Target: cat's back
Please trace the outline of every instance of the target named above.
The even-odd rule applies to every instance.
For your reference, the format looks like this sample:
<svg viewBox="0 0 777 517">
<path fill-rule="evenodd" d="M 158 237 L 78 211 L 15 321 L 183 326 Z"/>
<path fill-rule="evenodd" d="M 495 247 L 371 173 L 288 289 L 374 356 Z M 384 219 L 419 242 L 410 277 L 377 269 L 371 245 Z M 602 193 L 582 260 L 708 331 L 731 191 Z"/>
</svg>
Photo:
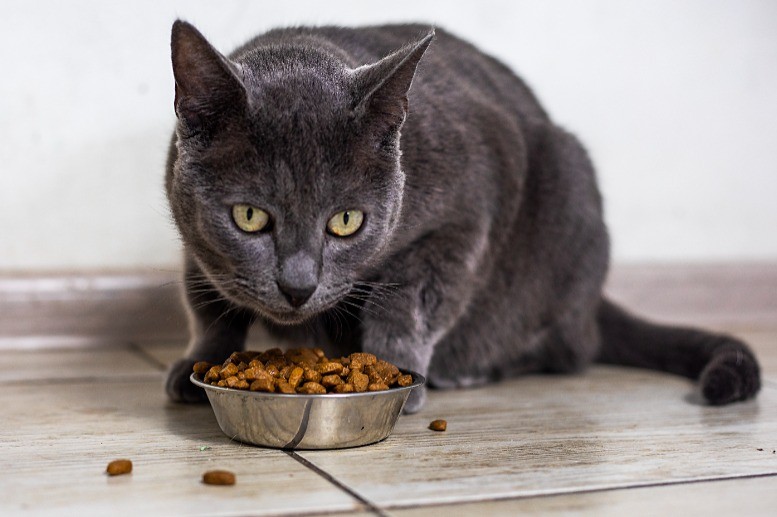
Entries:
<svg viewBox="0 0 777 517">
<path fill-rule="evenodd" d="M 410 94 L 412 106 L 414 97 L 421 101 L 414 105 L 449 103 L 453 105 L 460 101 L 493 104 L 522 118 L 547 119 L 547 115 L 527 85 L 507 67 L 496 59 L 482 52 L 472 45 L 440 28 L 434 28 L 436 38 L 419 65 Z M 274 29 L 253 39 L 233 53 L 233 57 L 263 46 L 305 46 L 322 51 L 333 56 L 352 68 L 375 62 L 405 45 L 417 41 L 433 30 L 433 26 L 420 24 L 402 24 L 350 28 L 331 26 Z"/>
</svg>

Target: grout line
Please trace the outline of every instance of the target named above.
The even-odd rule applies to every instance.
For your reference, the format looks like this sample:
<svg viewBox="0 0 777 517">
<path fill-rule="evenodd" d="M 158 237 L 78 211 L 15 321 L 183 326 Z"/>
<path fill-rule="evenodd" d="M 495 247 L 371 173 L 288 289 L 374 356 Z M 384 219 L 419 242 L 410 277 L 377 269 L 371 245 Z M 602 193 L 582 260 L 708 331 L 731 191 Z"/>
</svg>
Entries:
<svg viewBox="0 0 777 517">
<path fill-rule="evenodd" d="M 769 472 L 769 473 L 737 475 L 709 478 L 669 481 L 660 481 L 641 484 L 637 483 L 628 485 L 583 489 L 574 489 L 551 492 L 512 496 L 500 496 L 483 499 L 462 500 L 427 504 L 420 503 L 404 506 L 400 504 L 389 506 L 389 509 L 398 510 L 405 510 L 417 508 L 426 509 L 449 507 L 465 504 L 474 504 L 549 498 L 611 492 L 622 490 L 636 490 L 644 488 L 656 488 L 680 485 L 686 485 L 725 481 L 766 478 L 772 477 L 777 478 L 777 472 Z"/>
<path fill-rule="evenodd" d="M 128 345 L 129 350 L 137 355 L 142 359 L 153 366 L 158 370 L 162 372 L 166 371 L 168 367 L 166 364 L 159 360 L 151 354 L 145 349 L 141 346 L 135 342 L 129 342 Z"/>
<path fill-rule="evenodd" d="M 109 384 L 132 382 L 146 382 L 160 379 L 159 373 L 155 372 L 154 373 L 134 374 L 120 374 L 113 376 L 85 376 L 66 378 L 68 377 L 50 378 L 35 378 L 35 386 L 70 384 L 111 383 Z M 12 380 L 0 380 L 0 385 L 5 386 L 13 386 L 17 385 L 30 386 L 30 379 L 14 379 Z"/>
<path fill-rule="evenodd" d="M 389 514 L 384 511 L 380 508 L 357 492 L 342 483 L 333 476 L 298 454 L 292 450 L 284 450 L 282 451 L 298 462 L 316 473 L 366 506 L 368 510 L 381 517 L 389 517 Z"/>
</svg>

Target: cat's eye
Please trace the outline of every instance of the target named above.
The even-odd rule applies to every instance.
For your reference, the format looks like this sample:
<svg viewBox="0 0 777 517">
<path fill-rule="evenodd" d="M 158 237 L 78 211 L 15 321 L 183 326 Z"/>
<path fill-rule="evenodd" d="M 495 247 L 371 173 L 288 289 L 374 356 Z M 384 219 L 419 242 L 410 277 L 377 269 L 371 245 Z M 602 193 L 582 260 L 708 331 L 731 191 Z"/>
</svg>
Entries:
<svg viewBox="0 0 777 517">
<path fill-rule="evenodd" d="M 232 213 L 233 219 L 239 228 L 246 232 L 252 233 L 260 231 L 268 225 L 269 220 L 269 216 L 265 211 L 253 206 L 245 204 L 237 204 L 232 207 Z"/>
<path fill-rule="evenodd" d="M 346 210 L 336 214 L 328 221 L 327 226 L 328 231 L 332 234 L 339 237 L 345 237 L 354 234 L 362 225 L 364 218 L 363 212 L 356 210 Z"/>
</svg>

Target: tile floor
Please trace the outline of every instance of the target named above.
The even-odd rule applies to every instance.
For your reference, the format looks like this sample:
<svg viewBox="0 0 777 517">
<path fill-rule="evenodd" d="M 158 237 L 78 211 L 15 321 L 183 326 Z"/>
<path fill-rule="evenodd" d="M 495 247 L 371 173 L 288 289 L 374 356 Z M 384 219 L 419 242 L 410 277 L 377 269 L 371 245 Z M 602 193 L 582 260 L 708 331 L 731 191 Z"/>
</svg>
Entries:
<svg viewBox="0 0 777 517">
<path fill-rule="evenodd" d="M 710 514 L 772 515 L 777 499 L 777 317 L 773 323 L 733 331 L 750 341 L 764 364 L 765 387 L 756 401 L 720 408 L 702 406 L 692 384 L 683 379 L 652 372 L 600 366 L 576 376 L 532 376 L 474 390 L 431 392 L 427 405 L 419 414 L 401 417 L 392 436 L 379 444 L 350 450 L 282 452 L 231 442 L 219 429 L 209 406 L 169 405 L 161 389 L 164 366 L 181 353 L 181 346 L 167 343 L 125 344 L 62 349 L 0 350 L 0 381 L 3 416 L 0 431 L 0 515 L 245 515 L 330 513 L 354 515 L 515 515 L 520 513 L 622 515 L 657 514 Z M 216 467 L 234 471 L 239 479 L 234 487 L 211 487 L 200 483 L 202 472 Z M 134 460 L 133 474 L 110 479 L 103 472 L 109 460 L 125 457 Z M 425 427 L 436 417 L 448 420 L 448 431 L 436 434 Z"/>
</svg>

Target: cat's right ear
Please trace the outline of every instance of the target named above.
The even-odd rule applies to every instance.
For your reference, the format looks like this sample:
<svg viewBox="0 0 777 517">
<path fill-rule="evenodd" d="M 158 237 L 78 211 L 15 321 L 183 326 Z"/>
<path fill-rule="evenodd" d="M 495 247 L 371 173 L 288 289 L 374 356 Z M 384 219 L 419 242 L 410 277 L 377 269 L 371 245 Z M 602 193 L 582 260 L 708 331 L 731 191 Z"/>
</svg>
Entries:
<svg viewBox="0 0 777 517">
<path fill-rule="evenodd" d="M 171 45 L 172 63 L 175 80 L 175 110 L 179 120 L 188 131 L 197 132 L 211 128 L 226 114 L 236 109 L 244 108 L 247 98 L 240 67 L 229 60 L 215 49 L 193 25 L 177 19 L 172 28 Z"/>
</svg>

